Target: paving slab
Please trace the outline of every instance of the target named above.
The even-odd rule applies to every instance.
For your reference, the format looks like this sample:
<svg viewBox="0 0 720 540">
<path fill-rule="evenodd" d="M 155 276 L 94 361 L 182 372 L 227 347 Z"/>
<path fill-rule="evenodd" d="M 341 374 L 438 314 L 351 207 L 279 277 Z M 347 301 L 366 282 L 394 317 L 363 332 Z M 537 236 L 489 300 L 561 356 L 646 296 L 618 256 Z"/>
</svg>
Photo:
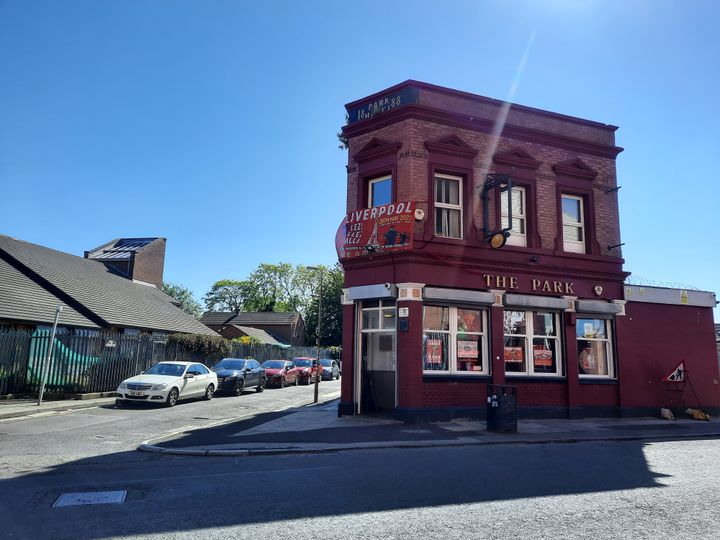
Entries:
<svg viewBox="0 0 720 540">
<path fill-rule="evenodd" d="M 250 418 L 213 427 L 176 434 L 168 438 L 145 441 L 139 449 L 167 453 L 215 456 L 331 452 L 377 448 L 421 448 L 433 446 L 508 444 L 569 443 L 587 441 L 710 438 L 720 438 L 720 421 L 713 419 L 708 422 L 685 419 L 670 421 L 653 418 L 627 418 L 568 420 L 559 419 L 539 420 L 519 420 L 517 433 L 492 433 L 487 431 L 485 422 L 471 419 L 458 419 L 453 421 L 410 425 L 381 416 L 349 416 L 337 417 L 337 401 L 322 405 L 305 407 L 276 414 L 267 414 L 260 418 Z"/>
</svg>

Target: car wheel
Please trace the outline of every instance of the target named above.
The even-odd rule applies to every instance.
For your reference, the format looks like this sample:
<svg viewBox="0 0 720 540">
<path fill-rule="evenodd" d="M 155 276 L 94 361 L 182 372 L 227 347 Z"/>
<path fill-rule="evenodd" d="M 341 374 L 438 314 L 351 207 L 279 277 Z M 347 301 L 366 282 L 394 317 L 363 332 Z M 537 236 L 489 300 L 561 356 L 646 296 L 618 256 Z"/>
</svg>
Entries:
<svg viewBox="0 0 720 540">
<path fill-rule="evenodd" d="M 211 384 L 206 388 L 206 391 L 204 397 L 205 400 L 211 400 L 214 394 L 214 386 L 215 385 Z"/>
<path fill-rule="evenodd" d="M 336 380 L 340 380 L 340 373 L 338 372 L 336 379 Z"/>
<path fill-rule="evenodd" d="M 256 388 L 256 392 L 258 392 L 259 393 L 264 391 L 264 389 L 266 382 L 265 380 L 261 380 L 261 382 Z"/>
<path fill-rule="evenodd" d="M 299 377 L 296 377 L 294 381 L 294 386 L 298 386 L 299 382 Z"/>
<path fill-rule="evenodd" d="M 115 404 L 116 408 L 121 408 L 123 406 L 123 402 L 121 400 L 117 399 L 116 398 Z"/>
<path fill-rule="evenodd" d="M 283 377 L 281 380 L 280 388 L 285 388 L 287 385 L 286 379 Z"/>
<path fill-rule="evenodd" d="M 238 380 L 235 386 L 234 392 L 235 396 L 240 396 L 242 393 L 244 389 L 244 380 Z"/>
<path fill-rule="evenodd" d="M 175 406 L 178 400 L 178 391 L 176 388 L 172 388 L 168 394 L 168 396 L 166 400 L 166 406 L 171 407 Z"/>
</svg>

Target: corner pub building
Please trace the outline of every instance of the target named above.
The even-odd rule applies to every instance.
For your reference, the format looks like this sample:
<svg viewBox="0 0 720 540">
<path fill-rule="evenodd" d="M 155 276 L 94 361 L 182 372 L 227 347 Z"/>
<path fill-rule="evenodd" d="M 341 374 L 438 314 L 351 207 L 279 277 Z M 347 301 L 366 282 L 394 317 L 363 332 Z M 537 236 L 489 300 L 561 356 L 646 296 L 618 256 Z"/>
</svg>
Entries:
<svg viewBox="0 0 720 540">
<path fill-rule="evenodd" d="M 375 409 L 391 409 L 395 417 L 409 421 L 485 416 L 488 383 L 517 386 L 519 416 L 562 418 L 655 415 L 679 394 L 668 394 L 665 378 L 683 360 L 693 389 L 706 412 L 720 411 L 720 379 L 713 324 L 714 293 L 628 285 L 621 255 L 616 158 L 623 149 L 614 145 L 617 127 L 410 80 L 347 105 L 348 123 L 342 130 L 348 144 L 346 233 L 338 232 L 338 252 L 346 274 L 343 295 L 343 377 L 339 415 L 362 414 Z M 698 404 L 688 388 L 682 396 L 687 407 Z"/>
</svg>

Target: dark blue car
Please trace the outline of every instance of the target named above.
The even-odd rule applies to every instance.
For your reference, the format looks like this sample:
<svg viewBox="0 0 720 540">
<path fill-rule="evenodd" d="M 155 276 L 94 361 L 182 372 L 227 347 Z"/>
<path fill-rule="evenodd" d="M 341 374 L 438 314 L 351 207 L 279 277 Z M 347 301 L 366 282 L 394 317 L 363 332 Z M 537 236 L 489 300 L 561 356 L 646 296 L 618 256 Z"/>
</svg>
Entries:
<svg viewBox="0 0 720 540">
<path fill-rule="evenodd" d="M 217 375 L 218 379 L 218 387 L 216 392 L 230 393 L 238 396 L 242 394 L 243 390 L 254 387 L 257 392 L 261 392 L 265 389 L 266 380 L 265 371 L 255 359 L 248 359 L 226 358 L 216 364 L 212 369 Z"/>
</svg>

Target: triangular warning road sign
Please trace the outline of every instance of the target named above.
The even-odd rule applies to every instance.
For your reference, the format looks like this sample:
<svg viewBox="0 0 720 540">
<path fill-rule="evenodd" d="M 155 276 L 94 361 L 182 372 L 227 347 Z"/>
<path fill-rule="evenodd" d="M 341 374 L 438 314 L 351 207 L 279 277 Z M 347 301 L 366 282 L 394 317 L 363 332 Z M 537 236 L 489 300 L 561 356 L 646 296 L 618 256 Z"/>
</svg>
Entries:
<svg viewBox="0 0 720 540">
<path fill-rule="evenodd" d="M 670 374 L 662 379 L 663 381 L 668 382 L 679 383 L 685 381 L 686 372 L 684 366 L 684 361 L 682 361 Z"/>
</svg>

